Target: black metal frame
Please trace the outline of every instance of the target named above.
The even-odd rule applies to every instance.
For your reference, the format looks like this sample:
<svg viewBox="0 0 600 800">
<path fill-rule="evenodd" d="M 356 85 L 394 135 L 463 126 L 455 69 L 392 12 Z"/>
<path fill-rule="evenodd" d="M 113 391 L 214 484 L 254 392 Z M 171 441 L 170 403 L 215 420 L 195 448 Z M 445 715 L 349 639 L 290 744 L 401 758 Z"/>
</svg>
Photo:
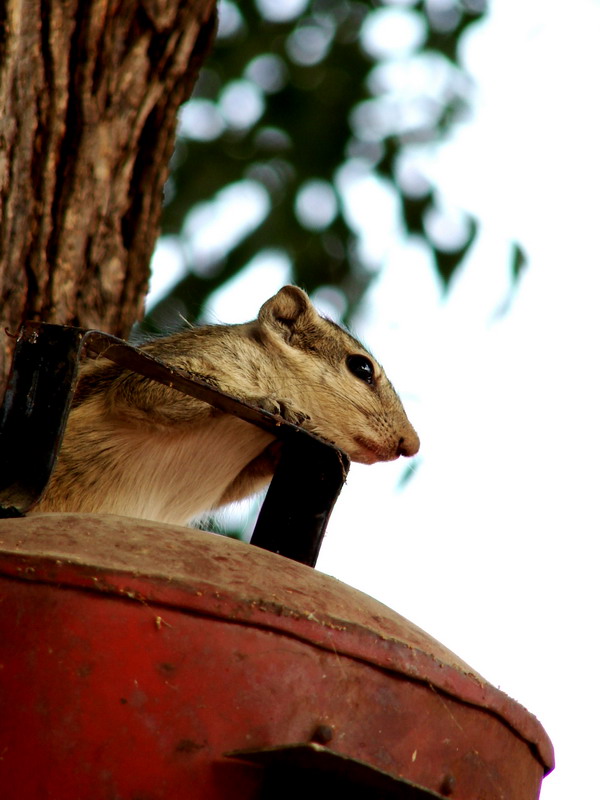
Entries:
<svg viewBox="0 0 600 800">
<path fill-rule="evenodd" d="M 223 411 L 234 415 L 271 433 L 282 442 L 281 458 L 262 506 L 251 540 L 252 544 L 311 566 L 315 565 L 330 514 L 348 473 L 350 460 L 345 453 L 329 443 L 278 416 L 228 395 L 189 373 L 172 367 L 115 337 L 98 331 L 30 321 L 23 325 L 18 334 L 11 372 L 0 415 L 0 517 L 22 516 L 38 502 L 46 487 L 59 451 L 77 380 L 78 364 L 84 355 L 91 354 L 107 358 L 123 367 L 204 401 Z"/>
</svg>

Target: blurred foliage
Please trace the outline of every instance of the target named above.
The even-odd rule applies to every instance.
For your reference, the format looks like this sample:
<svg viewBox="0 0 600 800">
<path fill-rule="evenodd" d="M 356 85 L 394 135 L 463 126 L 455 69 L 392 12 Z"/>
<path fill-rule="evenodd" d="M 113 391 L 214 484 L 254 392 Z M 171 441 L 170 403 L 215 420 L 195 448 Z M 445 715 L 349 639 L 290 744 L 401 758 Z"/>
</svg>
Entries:
<svg viewBox="0 0 600 800">
<path fill-rule="evenodd" d="M 399 230 L 420 238 L 431 251 L 433 264 L 445 288 L 475 238 L 476 221 L 468 218 L 446 221 L 437 193 L 415 166 L 414 154 L 441 140 L 468 108 L 469 81 L 459 63 L 459 45 L 464 32 L 485 13 L 485 0 L 398 0 L 362 2 L 358 0 L 221 0 L 219 34 L 190 101 L 182 108 L 180 132 L 166 189 L 162 232 L 175 243 L 187 272 L 145 320 L 146 329 L 175 326 L 179 315 L 196 320 L 209 294 L 266 251 L 280 251 L 289 261 L 292 279 L 310 292 L 323 285 L 338 287 L 347 301 L 347 317 L 352 313 L 379 266 L 363 245 L 360 221 L 352 214 L 344 188 L 355 176 L 373 176 L 397 197 Z M 206 230 L 220 208 L 225 220 L 225 241 L 209 248 Z M 236 197 L 247 197 L 246 207 L 230 201 Z"/>
<path fill-rule="evenodd" d="M 511 268 L 513 282 L 517 282 L 521 276 L 522 272 L 527 265 L 527 257 L 525 252 L 519 243 L 513 243 L 512 251 Z"/>
</svg>

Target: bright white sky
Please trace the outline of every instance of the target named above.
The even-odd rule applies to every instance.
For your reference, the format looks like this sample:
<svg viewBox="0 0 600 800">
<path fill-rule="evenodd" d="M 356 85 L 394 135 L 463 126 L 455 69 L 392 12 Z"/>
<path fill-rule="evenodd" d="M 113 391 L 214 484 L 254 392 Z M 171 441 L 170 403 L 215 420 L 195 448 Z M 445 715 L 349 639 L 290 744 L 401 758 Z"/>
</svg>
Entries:
<svg viewBox="0 0 600 800">
<path fill-rule="evenodd" d="M 541 719 L 556 748 L 557 769 L 543 784 L 542 800 L 600 796 L 591 777 L 598 757 L 598 598 L 598 475 L 600 387 L 598 377 L 600 278 L 599 248 L 600 126 L 598 83 L 600 72 L 600 3 L 596 0 L 503 0 L 494 4 L 486 23 L 471 34 L 464 56 L 477 85 L 474 117 L 427 165 L 434 182 L 444 188 L 448 202 L 469 210 L 483 221 L 482 234 L 468 263 L 445 303 L 421 249 L 389 250 L 384 271 L 373 287 L 358 332 L 376 354 L 399 390 L 423 442 L 418 471 L 402 492 L 395 489 L 408 462 L 354 468 L 331 521 L 318 568 L 380 599 L 430 633 Z M 214 300 L 214 317 L 239 322 L 255 315 L 259 305 L 285 281 L 285 271 L 275 265 L 245 276 Z M 507 314 L 497 315 L 508 294 L 509 243 L 517 238 L 527 251 L 531 262 Z"/>
<path fill-rule="evenodd" d="M 543 782 L 542 800 L 600 796 L 589 776 L 598 756 L 600 703 L 594 682 L 600 650 L 598 646 L 598 474 L 600 386 L 598 363 L 600 278 L 598 216 L 600 117 L 596 86 L 600 70 L 600 3 L 589 0 L 568 3 L 526 0 L 496 2 L 488 22 L 470 37 L 466 61 L 479 86 L 475 117 L 439 155 L 430 170 L 451 200 L 484 220 L 482 239 L 446 304 L 440 303 L 433 282 L 417 261 L 404 253 L 391 261 L 371 295 L 371 312 L 363 333 L 396 380 L 422 440 L 422 463 L 411 483 L 397 496 L 392 493 L 397 474 L 387 465 L 354 469 L 328 535 L 319 567 L 377 597 L 430 632 L 539 717 L 556 746 L 557 770 Z M 507 315 L 499 320 L 495 314 L 506 294 L 507 240 L 517 237 L 530 254 L 530 267 Z"/>
</svg>

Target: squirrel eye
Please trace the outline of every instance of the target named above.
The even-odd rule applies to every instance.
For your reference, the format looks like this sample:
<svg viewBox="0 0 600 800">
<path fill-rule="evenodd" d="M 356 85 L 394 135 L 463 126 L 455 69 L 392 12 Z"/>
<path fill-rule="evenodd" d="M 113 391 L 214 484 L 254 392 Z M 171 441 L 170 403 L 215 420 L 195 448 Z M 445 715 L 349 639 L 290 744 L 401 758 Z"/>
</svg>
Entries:
<svg viewBox="0 0 600 800">
<path fill-rule="evenodd" d="M 359 379 L 371 385 L 374 383 L 374 369 L 373 364 L 367 357 L 360 355 L 349 355 L 346 360 L 346 364 L 350 372 Z"/>
</svg>

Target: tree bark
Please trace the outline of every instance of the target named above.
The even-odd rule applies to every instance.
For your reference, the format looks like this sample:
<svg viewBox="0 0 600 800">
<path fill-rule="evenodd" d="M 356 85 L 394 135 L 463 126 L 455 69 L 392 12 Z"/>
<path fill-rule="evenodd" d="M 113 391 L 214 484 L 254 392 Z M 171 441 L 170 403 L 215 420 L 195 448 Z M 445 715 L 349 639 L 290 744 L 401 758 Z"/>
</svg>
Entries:
<svg viewBox="0 0 600 800">
<path fill-rule="evenodd" d="M 158 232 L 163 188 L 174 143 L 178 107 L 190 94 L 215 30 L 215 0 L 5 0 L 0 6 L 0 382 L 6 377 L 14 341 L 4 330 L 14 334 L 25 319 L 94 327 L 125 337 L 142 312 L 152 251 Z"/>
</svg>

